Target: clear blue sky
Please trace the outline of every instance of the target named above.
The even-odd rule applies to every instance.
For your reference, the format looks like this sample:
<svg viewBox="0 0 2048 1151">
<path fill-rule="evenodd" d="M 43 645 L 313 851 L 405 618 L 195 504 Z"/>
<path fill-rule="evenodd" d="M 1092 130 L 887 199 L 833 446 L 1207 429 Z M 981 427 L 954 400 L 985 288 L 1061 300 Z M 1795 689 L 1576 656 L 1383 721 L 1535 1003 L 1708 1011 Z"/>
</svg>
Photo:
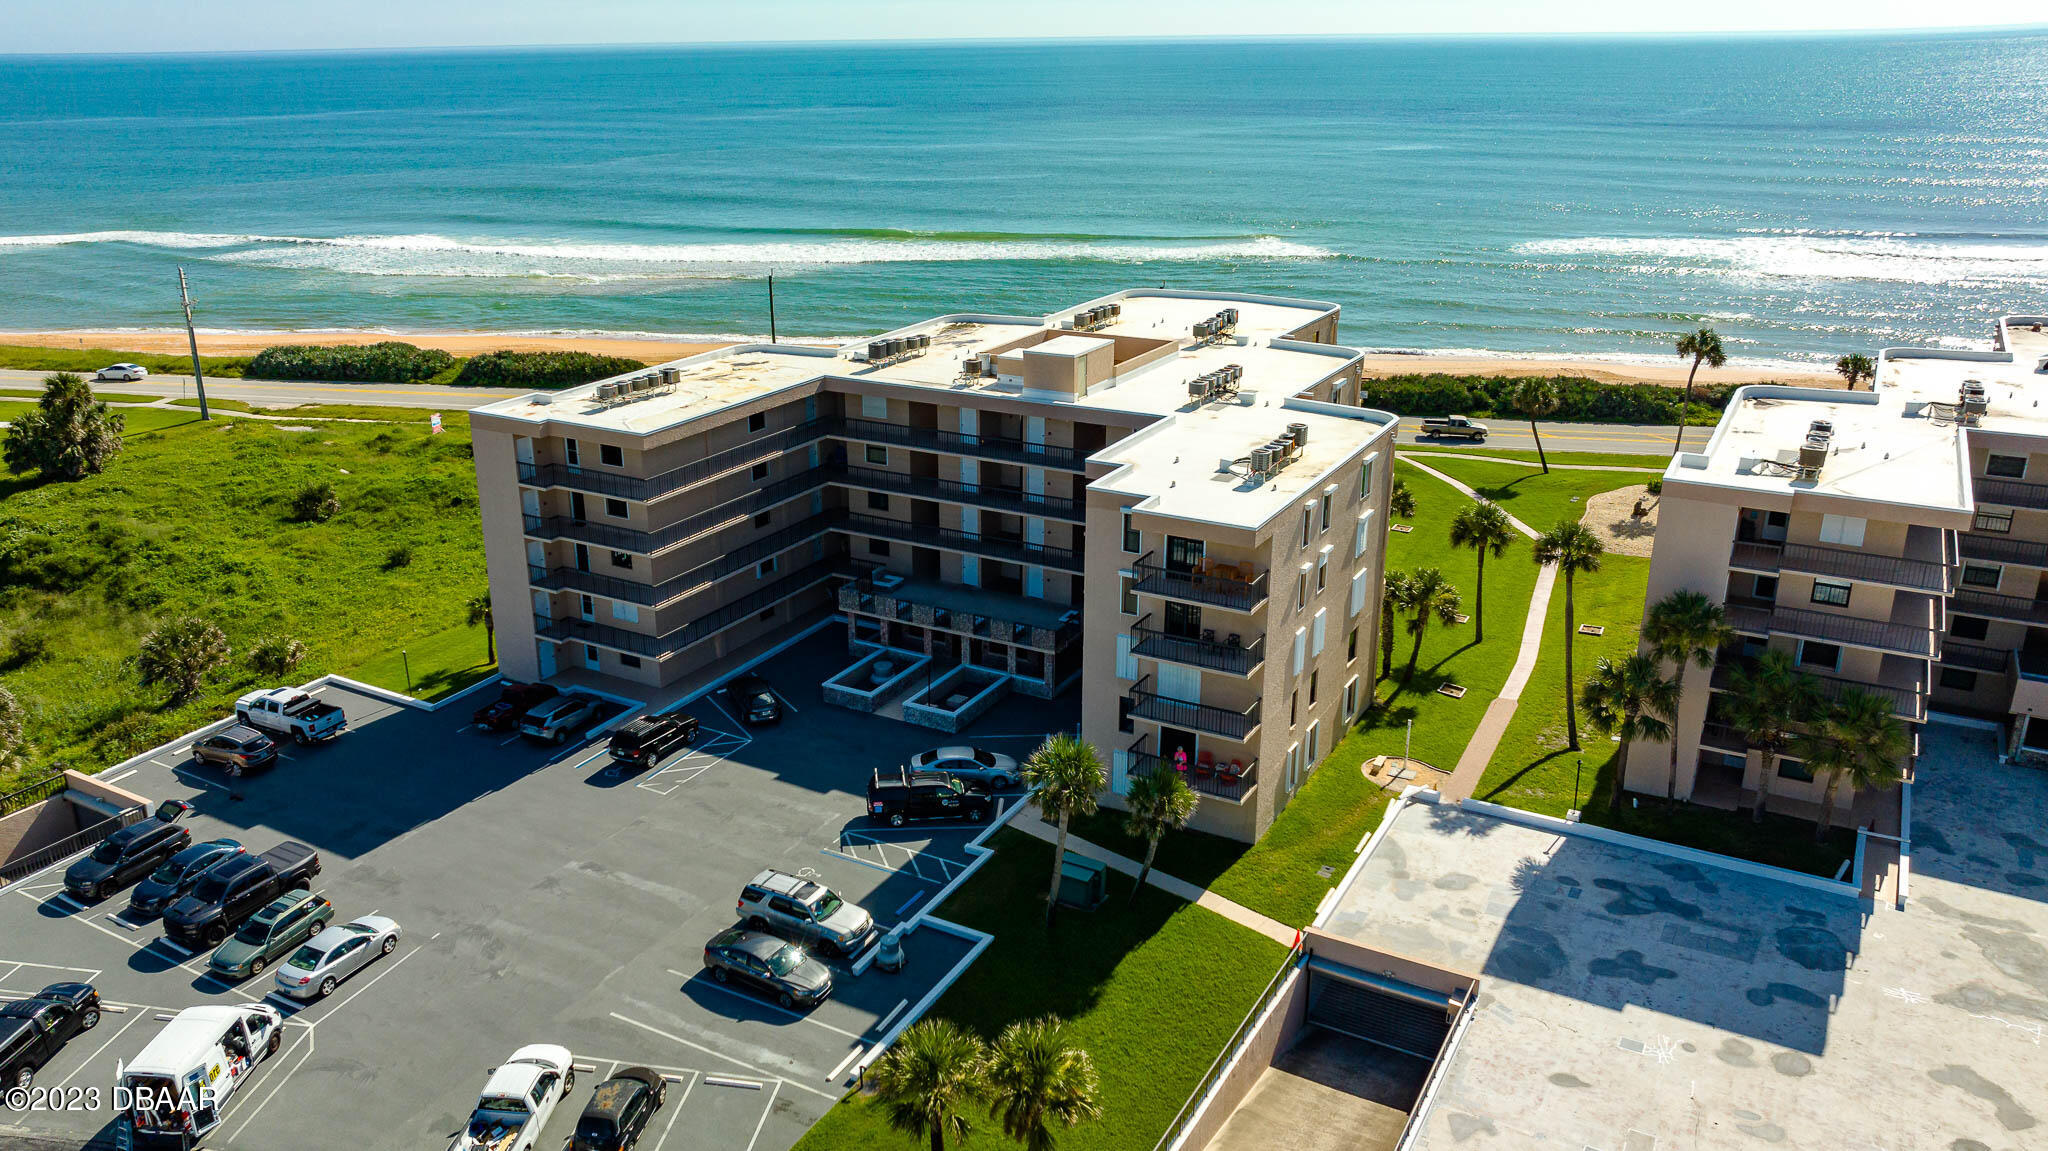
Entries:
<svg viewBox="0 0 2048 1151">
<path fill-rule="evenodd" d="M 2020 23 L 2030 6 L 2005 0 L 1732 0 L 1680 5 L 1624 0 L 1178 0 L 1160 4 L 1115 0 L 878 0 L 322 0 L 0 0 L 1 52 L 109 52 L 310 49 L 560 44 L 654 44 L 750 41 L 1312 34 L 1651 34 L 1992 26 Z"/>
</svg>

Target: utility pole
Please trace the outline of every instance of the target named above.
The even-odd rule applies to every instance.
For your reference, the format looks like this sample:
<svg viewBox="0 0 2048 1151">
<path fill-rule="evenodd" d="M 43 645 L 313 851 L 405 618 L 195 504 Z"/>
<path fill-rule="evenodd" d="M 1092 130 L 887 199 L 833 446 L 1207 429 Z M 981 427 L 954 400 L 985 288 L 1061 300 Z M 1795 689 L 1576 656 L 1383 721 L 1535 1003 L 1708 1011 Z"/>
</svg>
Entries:
<svg viewBox="0 0 2048 1151">
<path fill-rule="evenodd" d="M 189 293 L 184 269 L 181 265 L 178 270 L 182 303 L 188 335 L 188 344 L 192 361 L 194 385 L 199 404 L 199 411 L 201 420 L 210 420 L 210 414 L 204 390 L 200 358 L 196 343 L 196 334 L 193 324 L 192 309 L 193 303 Z"/>
<path fill-rule="evenodd" d="M 771 343 L 778 342 L 776 334 L 776 324 L 774 298 L 774 286 L 772 272 L 767 277 L 768 304 L 771 333 Z"/>
</svg>

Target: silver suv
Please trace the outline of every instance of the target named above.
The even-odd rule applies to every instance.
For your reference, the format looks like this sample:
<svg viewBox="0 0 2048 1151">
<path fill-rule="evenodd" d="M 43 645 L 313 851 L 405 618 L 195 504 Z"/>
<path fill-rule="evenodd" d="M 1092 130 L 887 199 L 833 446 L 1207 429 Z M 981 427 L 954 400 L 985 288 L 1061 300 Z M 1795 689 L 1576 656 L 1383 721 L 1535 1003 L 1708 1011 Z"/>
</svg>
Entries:
<svg viewBox="0 0 2048 1151">
<path fill-rule="evenodd" d="M 769 931 L 830 955 L 853 956 L 864 950 L 877 936 L 873 918 L 866 910 L 845 901 L 823 885 L 766 868 L 744 887 L 735 909 L 747 927 L 757 931 Z"/>
</svg>

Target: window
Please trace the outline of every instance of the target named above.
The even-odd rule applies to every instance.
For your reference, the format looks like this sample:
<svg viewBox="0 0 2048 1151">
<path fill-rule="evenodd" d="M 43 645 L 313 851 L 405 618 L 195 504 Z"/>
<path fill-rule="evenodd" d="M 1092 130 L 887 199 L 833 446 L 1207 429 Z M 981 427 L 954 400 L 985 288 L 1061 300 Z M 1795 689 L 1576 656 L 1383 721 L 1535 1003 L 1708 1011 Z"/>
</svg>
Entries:
<svg viewBox="0 0 2048 1151">
<path fill-rule="evenodd" d="M 888 462 L 888 451 L 886 447 L 875 445 L 866 445 L 864 452 L 864 458 L 868 464 L 879 466 L 886 466 Z"/>
<path fill-rule="evenodd" d="M 605 503 L 605 512 L 608 517 L 623 519 L 628 517 L 628 508 L 625 500 L 614 498 L 606 498 Z"/>
<path fill-rule="evenodd" d="M 1964 640 L 1981 641 L 1988 637 L 1988 620 L 1984 618 L 1964 615 L 1952 615 L 1950 622 L 1950 633 L 1953 637 Z"/>
<path fill-rule="evenodd" d="M 1319 670 L 1311 673 L 1310 681 L 1308 689 L 1308 703 L 1312 708 L 1318 700 Z"/>
<path fill-rule="evenodd" d="M 2020 456 L 1992 454 L 1987 457 L 1985 475 L 1991 477 L 2019 479 L 2025 476 L 2027 468 L 2027 457 Z"/>
<path fill-rule="evenodd" d="M 1289 722 L 1290 728 L 1296 724 L 1298 717 L 1298 692 L 1290 692 L 1289 711 Z"/>
<path fill-rule="evenodd" d="M 594 598 L 590 595 L 584 594 L 579 596 L 580 613 L 586 620 L 594 617 Z"/>
<path fill-rule="evenodd" d="M 1346 683 L 1344 699 L 1344 716 L 1349 717 L 1355 715 L 1358 710 L 1358 691 L 1360 681 L 1358 677 L 1354 677 Z"/>
<path fill-rule="evenodd" d="M 638 607 L 634 604 L 613 600 L 611 604 L 611 614 L 614 619 L 630 622 L 638 622 L 639 616 Z"/>
<path fill-rule="evenodd" d="M 630 668 L 637 668 L 641 666 L 641 660 L 639 656 L 630 654 L 621 653 L 619 657 L 619 661 L 622 666 Z"/>
<path fill-rule="evenodd" d="M 1372 488 L 1373 466 L 1376 457 L 1376 453 L 1361 460 L 1359 472 L 1359 499 L 1364 500 L 1370 493 Z"/>
<path fill-rule="evenodd" d="M 1979 510 L 1976 514 L 1973 525 L 1974 530 L 2005 534 L 2010 533 L 2014 519 L 2012 511 L 2001 511 Z"/>
<path fill-rule="evenodd" d="M 1305 745 L 1305 751 L 1304 770 L 1312 770 L 1319 760 L 1320 728 L 1320 721 L 1309 724 Z"/>
<path fill-rule="evenodd" d="M 1118 696 L 1118 730 L 1123 733 L 1133 733 L 1134 725 L 1129 714 L 1132 703 L 1130 696 Z"/>
<path fill-rule="evenodd" d="M 1852 586 L 1846 582 L 1822 579 L 1815 579 L 1811 595 L 1811 602 L 1841 607 L 1849 606 Z"/>
<path fill-rule="evenodd" d="M 1313 510 L 1313 505 L 1303 507 L 1301 514 L 1300 547 L 1305 548 L 1309 545 L 1311 537 Z"/>
<path fill-rule="evenodd" d="M 1298 611 L 1305 607 L 1308 591 L 1309 570 L 1307 565 L 1303 565 L 1302 570 L 1297 574 L 1296 609 Z"/>
<path fill-rule="evenodd" d="M 1140 531 L 1133 525 L 1133 517 L 1127 509 L 1122 514 L 1122 547 L 1125 552 L 1134 554 L 1140 552 L 1142 537 Z"/>
<path fill-rule="evenodd" d="M 1833 671 L 1839 668 L 1841 648 L 1837 645 L 1812 641 L 1800 641 L 1797 663 L 1805 667 L 1815 667 Z"/>
<path fill-rule="evenodd" d="M 612 567 L 630 569 L 633 565 L 632 556 L 628 553 L 619 551 L 613 551 L 609 554 Z"/>
<path fill-rule="evenodd" d="M 869 509 L 886 511 L 889 506 L 889 497 L 884 493 L 870 491 L 866 493 L 866 504 Z"/>
<path fill-rule="evenodd" d="M 1346 659 L 1348 663 L 1357 657 L 1358 636 L 1358 630 L 1355 626 L 1348 634 Z"/>
<path fill-rule="evenodd" d="M 578 440 L 568 437 L 564 442 L 565 461 L 572 467 L 580 465 L 580 454 Z"/>
<path fill-rule="evenodd" d="M 1128 576 L 1119 578 L 1120 600 L 1120 610 L 1127 615 L 1136 615 L 1138 611 L 1138 602 L 1133 580 Z"/>
<path fill-rule="evenodd" d="M 757 412 L 751 414 L 748 419 L 748 433 L 756 433 L 766 430 L 767 417 L 765 412 Z"/>
<path fill-rule="evenodd" d="M 1326 547 L 1318 559 L 1316 565 L 1315 586 L 1318 595 L 1327 588 L 1327 580 L 1330 555 L 1330 549 Z"/>
<path fill-rule="evenodd" d="M 1815 774 L 1799 760 L 1788 758 L 1782 758 L 1778 761 L 1777 774 L 1779 778 L 1796 782 L 1811 782 Z"/>
<path fill-rule="evenodd" d="M 861 396 L 861 413 L 863 418 L 874 420 L 886 420 L 888 416 L 888 402 L 886 397 L 876 396 Z"/>
<path fill-rule="evenodd" d="M 762 611 L 757 617 L 757 622 L 770 622 L 775 618 L 777 609 L 772 606 Z"/>
<path fill-rule="evenodd" d="M 763 529 L 769 527 L 772 522 L 772 511 L 759 513 L 753 517 L 752 526 L 756 529 Z"/>
<path fill-rule="evenodd" d="M 754 481 L 762 481 L 768 478 L 771 466 L 766 462 L 753 464 L 750 470 L 750 478 Z"/>
<path fill-rule="evenodd" d="M 1867 521 L 1863 518 L 1824 513 L 1819 535 L 1820 541 L 1827 544 L 1836 544 L 1847 547 L 1859 547 L 1863 544 Z"/>
<path fill-rule="evenodd" d="M 603 465 L 613 467 L 623 467 L 623 450 L 621 446 L 609 444 L 600 444 L 600 460 Z"/>
<path fill-rule="evenodd" d="M 868 549 L 871 555 L 880 556 L 888 556 L 890 552 L 889 541 L 878 539 L 869 539 L 868 544 Z"/>
<path fill-rule="evenodd" d="M 1975 691 L 1977 684 L 1977 673 L 1968 669 L 1949 667 L 1944 667 L 1939 674 L 1939 685 L 1944 688 L 1967 692 Z"/>
<path fill-rule="evenodd" d="M 1326 531 L 1330 528 L 1334 488 L 1330 492 L 1326 492 L 1322 497 L 1320 509 L 1320 531 Z"/>
<path fill-rule="evenodd" d="M 1756 576 L 1753 585 L 1754 594 L 1758 599 L 1774 601 L 1777 593 L 1778 583 L 1778 578 L 1774 576 Z"/>
<path fill-rule="evenodd" d="M 757 578 L 764 578 L 773 574 L 777 571 L 778 563 L 778 557 L 770 557 L 759 562 L 756 571 Z"/>
<path fill-rule="evenodd" d="M 1961 582 L 1966 585 L 1975 587 L 1995 589 L 1999 586 L 2002 575 L 2002 566 L 1970 563 L 1965 563 L 1961 575 Z"/>
</svg>

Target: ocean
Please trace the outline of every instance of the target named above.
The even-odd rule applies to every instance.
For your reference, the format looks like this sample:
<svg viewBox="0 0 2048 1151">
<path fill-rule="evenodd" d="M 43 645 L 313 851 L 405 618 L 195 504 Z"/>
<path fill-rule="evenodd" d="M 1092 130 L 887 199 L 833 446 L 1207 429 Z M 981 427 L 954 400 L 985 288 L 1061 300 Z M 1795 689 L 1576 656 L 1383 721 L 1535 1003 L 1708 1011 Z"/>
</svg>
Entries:
<svg viewBox="0 0 2048 1151">
<path fill-rule="evenodd" d="M 166 328 L 179 324 L 175 267 L 188 268 L 203 328 L 751 335 L 768 330 L 764 277 L 773 272 L 782 337 L 853 336 L 947 310 L 1038 313 L 1122 286 L 1224 287 L 1329 300 L 1344 306 L 1343 341 L 1368 348 L 1668 359 L 1672 334 L 1705 322 L 1721 331 L 1738 361 L 1812 363 L 1892 344 L 1980 344 L 1997 314 L 2048 309 L 2048 33 L 1643 40 L 1294 40 L 690 48 L 0 59 L 0 329 Z"/>
</svg>

